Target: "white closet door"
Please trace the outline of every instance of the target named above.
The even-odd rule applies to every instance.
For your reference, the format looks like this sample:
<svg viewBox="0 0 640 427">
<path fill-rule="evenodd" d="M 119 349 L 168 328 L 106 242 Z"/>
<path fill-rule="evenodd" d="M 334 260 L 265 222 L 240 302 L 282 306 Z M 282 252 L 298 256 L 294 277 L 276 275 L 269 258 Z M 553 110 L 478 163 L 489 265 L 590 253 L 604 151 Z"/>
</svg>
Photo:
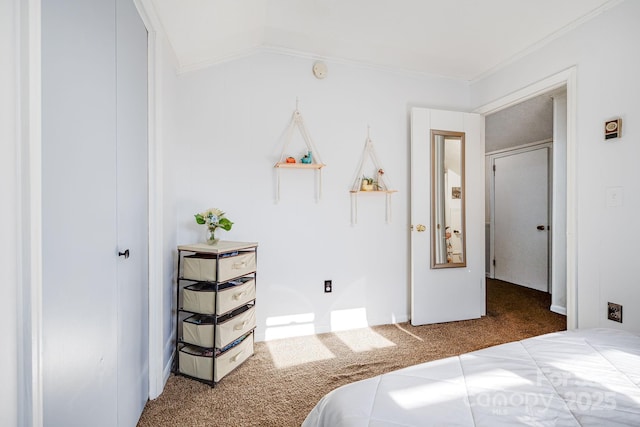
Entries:
<svg viewBox="0 0 640 427">
<path fill-rule="evenodd" d="M 501 280 L 546 292 L 549 292 L 549 227 L 549 149 L 545 147 L 495 158 L 494 187 L 494 211 L 495 235 L 494 240 L 495 278 Z"/>
<path fill-rule="evenodd" d="M 147 157 L 147 36 L 133 3 L 128 0 L 49 0 L 42 3 L 43 146 L 42 150 L 43 202 L 43 344 L 44 422 L 45 426 L 135 426 L 148 396 Z M 129 249 L 130 258 L 119 257 L 117 252 Z"/>
<path fill-rule="evenodd" d="M 120 256 L 117 263 L 118 315 L 117 369 L 118 426 L 135 426 L 141 414 L 149 395 L 148 336 L 148 217 L 147 191 L 148 187 L 147 148 L 147 32 L 132 0 L 117 0 L 117 55 L 116 59 L 117 91 L 117 212 L 118 252 L 129 250 L 129 257 Z"/>
<path fill-rule="evenodd" d="M 44 422 L 45 426 L 113 426 L 117 424 L 117 370 L 116 213 L 116 149 L 115 8 L 113 2 L 100 0 L 48 0 L 42 2 L 42 175 L 43 299 L 42 303 L 43 351 L 42 355 Z"/>
</svg>

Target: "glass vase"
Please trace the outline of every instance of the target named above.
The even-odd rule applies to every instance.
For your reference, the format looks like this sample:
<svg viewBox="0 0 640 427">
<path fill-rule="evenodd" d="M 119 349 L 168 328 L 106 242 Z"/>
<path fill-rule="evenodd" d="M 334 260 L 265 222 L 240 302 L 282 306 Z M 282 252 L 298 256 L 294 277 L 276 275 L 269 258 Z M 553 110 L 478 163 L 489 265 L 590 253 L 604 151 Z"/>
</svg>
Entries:
<svg viewBox="0 0 640 427">
<path fill-rule="evenodd" d="M 216 227 L 207 227 L 206 242 L 207 244 L 212 245 L 216 244 L 219 240 L 220 239 L 215 236 Z"/>
</svg>

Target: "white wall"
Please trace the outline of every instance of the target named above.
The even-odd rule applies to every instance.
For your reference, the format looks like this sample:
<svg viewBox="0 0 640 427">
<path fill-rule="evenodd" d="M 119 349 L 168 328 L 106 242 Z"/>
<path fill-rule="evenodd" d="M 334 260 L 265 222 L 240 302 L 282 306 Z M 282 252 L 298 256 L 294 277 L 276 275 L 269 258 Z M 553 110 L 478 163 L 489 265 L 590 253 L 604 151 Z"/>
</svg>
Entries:
<svg viewBox="0 0 640 427">
<path fill-rule="evenodd" d="M 488 103 L 575 65 L 577 69 L 576 99 L 577 183 L 577 303 L 579 327 L 610 326 L 640 331 L 640 292 L 637 263 L 632 261 L 640 234 L 640 223 L 637 218 L 640 207 L 640 174 L 637 163 L 640 153 L 640 103 L 640 86 L 637 79 L 640 74 L 640 58 L 637 54 L 637 42 L 640 38 L 640 2 L 626 1 L 545 46 L 489 76 L 471 85 L 471 103 L 474 108 Z M 606 119 L 620 115 L 624 121 L 622 139 L 605 143 L 603 139 L 603 124 Z M 620 325 L 606 319 L 606 301 L 622 303 L 624 307 L 624 324 Z M 608 187 L 622 187 L 623 195 L 622 207 L 606 207 L 605 192 Z"/>
<path fill-rule="evenodd" d="M 403 74 L 333 62 L 328 63 L 328 77 L 321 81 L 312 76 L 312 59 L 262 52 L 204 70 L 181 75 L 179 79 L 176 134 L 165 145 L 165 214 L 169 213 L 167 233 L 177 229 L 177 242 L 169 242 L 167 250 L 175 252 L 174 243 L 183 244 L 203 240 L 204 229 L 195 223 L 192 215 L 209 207 L 222 208 L 236 225 L 221 237 L 227 240 L 259 242 L 257 313 L 258 317 L 257 340 L 292 334 L 319 333 L 341 328 L 407 321 L 409 309 L 409 107 L 426 106 L 443 109 L 468 110 L 468 83 L 411 74 Z M 323 198 L 318 204 L 314 199 L 314 173 L 309 171 L 287 170 L 282 172 L 281 202 L 275 203 L 276 173 L 273 165 L 279 158 L 285 130 L 296 104 L 296 96 L 309 131 L 327 167 L 323 169 Z M 349 190 L 356 172 L 366 137 L 367 125 L 371 125 L 371 136 L 391 187 L 399 191 L 392 198 L 392 224 L 385 224 L 384 197 L 359 197 L 358 224 L 351 227 Z M 299 158 L 304 150 L 302 140 L 296 135 L 289 154 Z M 333 279 L 333 294 L 322 293 L 324 279 Z M 339 316 L 352 316 L 351 321 L 337 322 Z M 165 287 L 173 289 L 174 282 L 166 282 Z"/>
<path fill-rule="evenodd" d="M 0 212 L 0 257 L 2 261 L 0 271 L 0 310 L 3 314 L 3 320 L 0 324 L 0 335 L 3 341 L 0 362 L 2 369 L 0 375 L 0 425 L 7 426 L 18 425 L 18 335 L 19 275 L 18 234 L 20 227 L 18 217 L 19 208 L 18 155 L 17 150 L 19 146 L 18 119 L 18 95 L 19 77 L 17 73 L 19 58 L 16 18 L 17 1 L 2 1 L 0 5 L 0 54 L 4 59 L 0 68 L 0 142 L 0 193 L 3 207 Z"/>
<path fill-rule="evenodd" d="M 488 115 L 485 123 L 486 134 L 485 149 L 489 152 L 511 148 L 521 145 L 551 139 L 553 135 L 553 102 L 550 94 L 543 94 L 513 106 Z"/>
</svg>

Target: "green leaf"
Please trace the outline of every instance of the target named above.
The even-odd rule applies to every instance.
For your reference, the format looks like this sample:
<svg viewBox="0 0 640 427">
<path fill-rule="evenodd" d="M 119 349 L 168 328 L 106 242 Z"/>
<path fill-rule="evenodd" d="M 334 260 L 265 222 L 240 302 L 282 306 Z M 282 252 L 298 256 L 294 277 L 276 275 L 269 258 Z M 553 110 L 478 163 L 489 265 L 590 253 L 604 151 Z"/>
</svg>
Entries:
<svg viewBox="0 0 640 427">
<path fill-rule="evenodd" d="M 197 214 L 193 216 L 195 217 L 197 223 L 201 225 L 205 224 L 206 222 L 204 218 L 201 214 Z"/>
<path fill-rule="evenodd" d="M 219 221 L 218 226 L 223 229 L 227 231 L 231 230 L 233 223 L 229 219 L 225 218 L 221 218 Z"/>
</svg>

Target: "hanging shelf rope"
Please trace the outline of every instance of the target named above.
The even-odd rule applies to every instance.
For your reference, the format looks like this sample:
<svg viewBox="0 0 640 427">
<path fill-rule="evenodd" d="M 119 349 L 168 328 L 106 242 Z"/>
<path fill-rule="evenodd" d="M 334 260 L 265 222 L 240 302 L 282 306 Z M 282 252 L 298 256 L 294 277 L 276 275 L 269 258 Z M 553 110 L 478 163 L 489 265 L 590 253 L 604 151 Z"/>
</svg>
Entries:
<svg viewBox="0 0 640 427">
<path fill-rule="evenodd" d="M 351 224 L 357 224 L 357 199 L 359 194 L 385 194 L 385 219 L 387 223 L 391 223 L 391 195 L 398 190 L 391 190 L 388 179 L 376 153 L 373 143 L 370 137 L 368 127 L 366 141 L 357 172 L 352 186 L 350 191 L 351 197 Z M 368 159 L 373 163 L 375 176 L 367 177 L 364 176 L 364 170 Z"/>
<path fill-rule="evenodd" d="M 293 114 L 285 134 L 284 144 L 279 161 L 275 165 L 277 172 L 277 190 L 276 201 L 280 201 L 280 171 L 283 169 L 307 169 L 316 170 L 318 175 L 316 191 L 316 200 L 320 199 L 322 195 L 322 175 L 321 170 L 325 165 L 321 160 L 320 155 L 314 144 L 312 139 L 304 123 L 303 117 L 298 109 L 298 102 L 296 99 L 296 108 Z M 307 154 L 301 159 L 297 160 L 291 157 L 287 157 L 286 152 L 289 145 L 293 137 L 294 129 L 297 129 L 302 137 L 307 148 Z"/>
</svg>

